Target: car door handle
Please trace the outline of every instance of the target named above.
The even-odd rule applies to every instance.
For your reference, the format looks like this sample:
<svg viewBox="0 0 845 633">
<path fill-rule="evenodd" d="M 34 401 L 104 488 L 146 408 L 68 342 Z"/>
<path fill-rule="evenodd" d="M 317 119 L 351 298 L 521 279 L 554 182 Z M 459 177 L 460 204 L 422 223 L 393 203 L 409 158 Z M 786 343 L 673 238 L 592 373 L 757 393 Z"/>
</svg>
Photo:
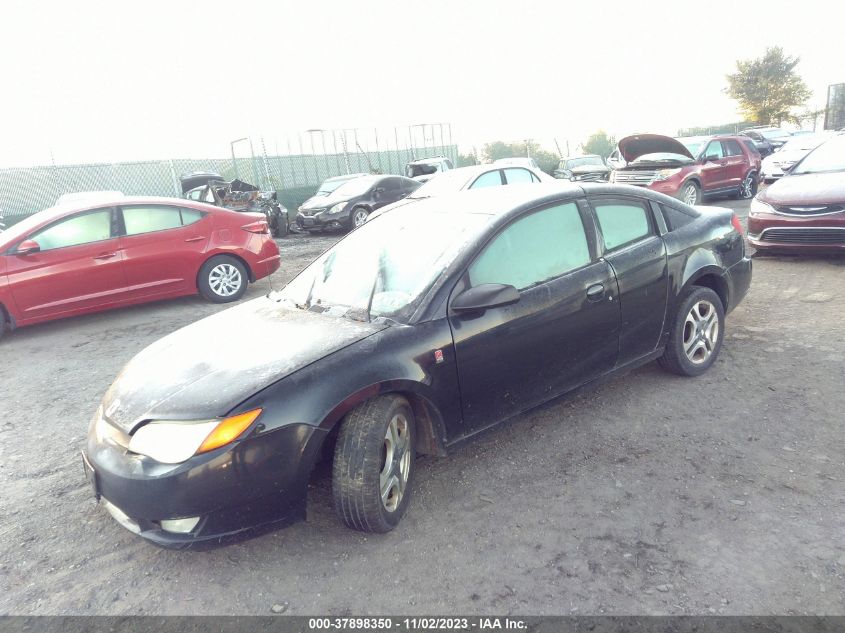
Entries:
<svg viewBox="0 0 845 633">
<path fill-rule="evenodd" d="M 591 286 L 587 290 L 587 296 L 588 300 L 593 301 L 598 301 L 603 297 L 605 288 L 602 284 L 596 284 Z"/>
<path fill-rule="evenodd" d="M 114 252 L 110 253 L 103 253 L 99 255 L 94 257 L 95 260 L 107 260 L 113 258 L 118 254 Z"/>
<path fill-rule="evenodd" d="M 206 239 L 202 236 L 196 236 L 194 237 L 188 238 L 183 241 L 187 242 L 197 242 Z"/>
</svg>

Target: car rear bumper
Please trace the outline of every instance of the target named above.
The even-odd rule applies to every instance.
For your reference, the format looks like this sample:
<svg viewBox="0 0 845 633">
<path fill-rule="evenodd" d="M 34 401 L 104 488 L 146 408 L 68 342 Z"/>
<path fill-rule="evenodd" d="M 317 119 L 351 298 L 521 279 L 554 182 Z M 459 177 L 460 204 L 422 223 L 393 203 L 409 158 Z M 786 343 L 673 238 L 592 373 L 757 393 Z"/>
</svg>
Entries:
<svg viewBox="0 0 845 633">
<path fill-rule="evenodd" d="M 143 456 L 132 454 L 112 443 L 99 443 L 91 437 L 83 457 L 86 473 L 98 499 L 102 498 L 109 513 L 124 527 L 158 546 L 180 549 L 211 547 L 304 520 L 307 481 L 326 432 L 308 425 L 298 424 L 280 428 L 174 465 L 162 464 Z M 163 529 L 162 521 L 199 517 L 196 525 L 187 533 Z"/>
</svg>

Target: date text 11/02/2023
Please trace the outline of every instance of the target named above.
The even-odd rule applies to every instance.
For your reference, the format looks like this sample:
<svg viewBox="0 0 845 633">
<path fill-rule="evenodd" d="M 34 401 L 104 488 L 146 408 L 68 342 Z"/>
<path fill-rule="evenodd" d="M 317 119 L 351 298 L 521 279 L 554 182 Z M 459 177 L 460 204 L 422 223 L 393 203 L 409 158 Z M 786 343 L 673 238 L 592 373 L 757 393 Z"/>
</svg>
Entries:
<svg viewBox="0 0 845 633">
<path fill-rule="evenodd" d="M 468 618 L 464 617 L 416 617 L 396 619 L 381 617 L 368 617 L 362 618 L 345 617 L 341 618 L 311 618 L 308 622 L 309 630 L 373 630 L 377 631 L 398 630 L 412 631 L 417 630 L 524 630 L 528 627 L 525 621 L 513 618 L 485 617 Z"/>
</svg>

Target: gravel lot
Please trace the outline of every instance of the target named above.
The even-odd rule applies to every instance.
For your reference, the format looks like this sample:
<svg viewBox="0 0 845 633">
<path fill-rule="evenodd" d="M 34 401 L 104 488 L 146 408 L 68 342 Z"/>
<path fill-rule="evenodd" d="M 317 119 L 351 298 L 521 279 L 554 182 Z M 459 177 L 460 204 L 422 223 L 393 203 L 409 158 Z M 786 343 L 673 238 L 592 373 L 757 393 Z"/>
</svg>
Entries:
<svg viewBox="0 0 845 633">
<path fill-rule="evenodd" d="M 240 544 L 208 552 L 174 552 L 157 549 L 122 529 L 94 502 L 78 457 L 91 414 L 124 362 L 157 338 L 219 309 L 194 297 L 67 320 L 20 330 L 0 342 L 0 479 L 0 614 L 270 614 L 273 606 L 290 614 L 502 613 L 540 614 L 845 614 L 845 364 L 845 258 L 757 257 L 751 293 L 728 319 L 725 344 L 717 364 L 700 379 L 671 377 L 652 364 L 570 401 L 553 403 L 488 434 L 451 457 L 419 459 L 413 503 L 399 528 L 386 536 L 365 535 L 343 528 L 332 513 L 328 469 L 316 472 L 309 495 L 308 522 Z M 280 241 L 284 263 L 271 282 L 278 287 L 337 238 L 294 236 Z M 248 299 L 266 292 L 267 281 L 250 288 Z M 718 203 L 732 206 L 745 216 L 748 203 Z"/>
</svg>

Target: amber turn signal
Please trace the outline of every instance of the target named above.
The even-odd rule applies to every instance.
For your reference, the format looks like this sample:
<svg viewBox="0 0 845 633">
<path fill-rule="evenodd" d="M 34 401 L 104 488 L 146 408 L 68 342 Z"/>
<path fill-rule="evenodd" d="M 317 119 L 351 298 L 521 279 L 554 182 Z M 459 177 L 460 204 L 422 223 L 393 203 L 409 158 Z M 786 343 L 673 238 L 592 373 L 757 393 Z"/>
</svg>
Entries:
<svg viewBox="0 0 845 633">
<path fill-rule="evenodd" d="M 227 418 L 220 422 L 204 441 L 197 451 L 198 454 L 210 451 L 225 445 L 237 439 L 254 421 L 262 412 L 261 408 L 253 410 Z"/>
</svg>

